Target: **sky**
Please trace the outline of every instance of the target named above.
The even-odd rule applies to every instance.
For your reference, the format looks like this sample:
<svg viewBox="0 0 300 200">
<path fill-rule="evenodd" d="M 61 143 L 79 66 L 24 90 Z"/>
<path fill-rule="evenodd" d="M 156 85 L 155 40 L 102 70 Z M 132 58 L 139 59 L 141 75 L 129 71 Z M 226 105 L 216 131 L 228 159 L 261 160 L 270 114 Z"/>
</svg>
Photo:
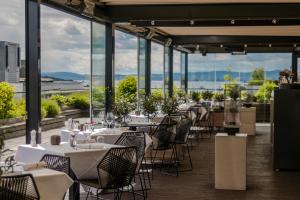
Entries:
<svg viewBox="0 0 300 200">
<path fill-rule="evenodd" d="M 83 19 L 43 6 L 41 8 L 41 42 L 42 46 L 41 51 L 41 60 L 42 72 L 53 72 L 64 71 L 85 74 L 89 73 L 90 59 L 91 61 L 90 51 L 91 41 L 90 36 L 91 34 L 90 23 Z M 291 66 L 291 54 L 247 54 L 247 56 L 233 56 L 230 54 L 208 54 L 205 57 L 200 54 L 189 55 L 189 71 L 226 70 L 227 66 L 232 66 L 232 71 L 252 71 L 257 67 L 264 67 L 269 70 L 288 68 Z M 0 13 L 0 41 L 7 41 L 19 43 L 22 49 L 21 58 L 25 59 L 25 15 L 24 0 L 10 0 L 1 2 Z M 115 46 L 115 72 L 119 74 L 137 74 L 137 38 L 131 35 L 116 31 Z M 151 69 L 152 73 L 159 74 L 163 74 L 163 46 L 152 42 L 152 50 Z M 174 54 L 174 72 L 180 72 L 180 53 L 175 51 Z M 105 34 L 100 32 L 97 34 Z"/>
</svg>

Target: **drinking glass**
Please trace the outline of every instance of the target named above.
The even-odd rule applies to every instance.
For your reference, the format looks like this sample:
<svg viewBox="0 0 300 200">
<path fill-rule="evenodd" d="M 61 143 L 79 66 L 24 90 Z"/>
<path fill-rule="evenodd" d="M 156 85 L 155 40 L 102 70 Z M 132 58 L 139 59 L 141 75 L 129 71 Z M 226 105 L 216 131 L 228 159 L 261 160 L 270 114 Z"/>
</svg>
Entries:
<svg viewBox="0 0 300 200">
<path fill-rule="evenodd" d="M 99 143 L 104 143 L 104 137 L 102 136 L 97 136 L 96 140 L 98 144 Z"/>
<path fill-rule="evenodd" d="M 108 112 L 106 117 L 106 121 L 108 125 L 108 128 L 112 128 L 112 125 L 114 120 L 114 116 L 112 112 Z"/>
</svg>

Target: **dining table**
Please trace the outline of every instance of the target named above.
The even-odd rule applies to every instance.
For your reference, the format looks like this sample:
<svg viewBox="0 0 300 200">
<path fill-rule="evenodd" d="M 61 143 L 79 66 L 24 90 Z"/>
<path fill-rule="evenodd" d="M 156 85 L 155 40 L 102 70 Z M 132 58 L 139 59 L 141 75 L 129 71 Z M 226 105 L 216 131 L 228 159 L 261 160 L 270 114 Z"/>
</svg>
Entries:
<svg viewBox="0 0 300 200">
<path fill-rule="evenodd" d="M 57 171 L 45 168 L 33 169 L 27 171 L 22 168 L 22 166 L 18 166 L 14 167 L 14 172 L 6 173 L 3 174 L 3 177 L 8 176 L 20 175 L 31 174 L 36 184 L 37 188 L 40 198 L 40 200 L 62 200 L 65 194 L 70 187 L 73 183 L 73 180 L 66 174 L 62 172 Z M 27 189 L 30 190 L 30 188 Z"/>
<path fill-rule="evenodd" d="M 35 147 L 26 144 L 18 146 L 15 156 L 15 160 L 18 162 L 27 164 L 39 162 L 44 155 L 47 154 L 65 156 L 70 158 L 70 166 L 72 173 L 72 177 L 74 180 L 81 179 L 98 179 L 97 166 L 109 149 L 115 147 L 121 147 L 116 145 L 102 143 L 90 144 L 85 144 L 77 145 L 82 148 L 75 147 L 71 147 L 69 143 L 61 143 L 60 145 L 40 144 Z M 76 200 L 80 200 L 80 186 L 76 181 L 70 189 L 69 195 L 69 199 Z"/>
</svg>

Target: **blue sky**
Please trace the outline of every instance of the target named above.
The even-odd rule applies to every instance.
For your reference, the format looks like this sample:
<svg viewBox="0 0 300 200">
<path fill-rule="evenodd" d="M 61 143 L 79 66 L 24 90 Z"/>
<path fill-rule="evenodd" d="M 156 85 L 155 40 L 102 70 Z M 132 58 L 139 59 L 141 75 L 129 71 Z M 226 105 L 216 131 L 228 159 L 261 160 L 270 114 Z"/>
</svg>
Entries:
<svg viewBox="0 0 300 200">
<path fill-rule="evenodd" d="M 44 6 L 41 7 L 41 30 L 42 52 L 42 71 L 48 72 L 63 71 L 70 71 L 84 74 L 89 72 L 90 60 L 90 23 L 87 21 Z M 233 71 L 251 71 L 258 67 L 264 67 L 269 70 L 289 68 L 291 64 L 291 54 L 249 54 L 246 56 L 232 56 L 229 54 L 208 54 L 205 57 L 200 54 L 189 55 L 189 71 L 225 70 L 230 64 Z M 25 19 L 24 0 L 10 0 L 1 2 L 0 13 L 0 41 L 7 41 L 20 43 L 22 50 L 22 57 L 24 60 L 25 54 L 24 50 L 25 44 Z M 137 74 L 137 41 L 136 37 L 120 32 L 116 32 L 115 71 L 119 74 Z M 152 73 L 162 73 L 163 67 L 163 46 L 153 43 L 152 48 Z M 174 51 L 174 72 L 180 72 L 180 54 Z"/>
</svg>

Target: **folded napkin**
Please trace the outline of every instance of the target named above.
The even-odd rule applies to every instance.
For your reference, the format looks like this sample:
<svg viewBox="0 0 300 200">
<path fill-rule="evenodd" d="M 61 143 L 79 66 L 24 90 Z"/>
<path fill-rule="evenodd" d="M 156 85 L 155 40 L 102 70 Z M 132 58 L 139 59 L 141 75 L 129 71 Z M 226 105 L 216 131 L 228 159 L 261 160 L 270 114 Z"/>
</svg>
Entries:
<svg viewBox="0 0 300 200">
<path fill-rule="evenodd" d="M 102 149 L 106 146 L 102 143 L 89 143 L 87 144 L 77 144 L 76 147 L 80 149 Z"/>
<path fill-rule="evenodd" d="M 45 162 L 36 162 L 38 163 L 25 164 L 22 166 L 24 171 L 29 171 L 37 169 L 41 169 L 47 167 L 47 163 Z"/>
</svg>

